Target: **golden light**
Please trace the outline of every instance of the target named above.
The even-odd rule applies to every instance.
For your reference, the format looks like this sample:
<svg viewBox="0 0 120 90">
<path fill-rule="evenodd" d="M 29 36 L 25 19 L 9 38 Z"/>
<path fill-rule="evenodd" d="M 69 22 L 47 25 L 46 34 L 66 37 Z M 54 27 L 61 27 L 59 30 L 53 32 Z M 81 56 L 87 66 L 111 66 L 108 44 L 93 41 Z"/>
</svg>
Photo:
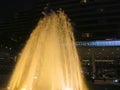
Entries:
<svg viewBox="0 0 120 90">
<path fill-rule="evenodd" d="M 25 46 L 22 51 L 21 51 L 17 61 L 17 63 L 9 83 L 8 86 L 10 87 L 9 90 L 58 90 L 59 88 L 65 90 L 73 90 L 73 89 L 68 87 L 64 88 L 62 87 L 64 86 L 68 86 L 76 88 L 74 89 L 77 90 L 88 90 L 87 86 L 85 82 L 84 77 L 81 71 L 82 71 L 82 69 L 76 47 L 73 31 L 72 29 L 73 29 L 69 19 L 66 16 L 63 11 L 58 11 L 57 13 L 53 12 L 39 21 L 37 26 L 33 31 L 30 36 Z M 65 44 L 66 46 L 62 45 Z"/>
<path fill-rule="evenodd" d="M 66 89 L 62 89 L 65 90 L 74 90 L 71 88 L 64 88 Z"/>
</svg>

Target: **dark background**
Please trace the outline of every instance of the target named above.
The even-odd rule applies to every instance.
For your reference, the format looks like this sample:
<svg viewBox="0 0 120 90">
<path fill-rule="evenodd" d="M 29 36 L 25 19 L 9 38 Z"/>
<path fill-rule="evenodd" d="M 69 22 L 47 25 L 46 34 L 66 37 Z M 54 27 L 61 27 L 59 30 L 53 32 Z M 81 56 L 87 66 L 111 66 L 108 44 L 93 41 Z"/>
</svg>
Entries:
<svg viewBox="0 0 120 90">
<path fill-rule="evenodd" d="M 15 64 L 16 64 L 16 58 L 21 50 L 24 46 L 26 41 L 29 37 L 30 34 L 37 24 L 38 20 L 43 17 L 42 12 L 44 11 L 48 12 L 51 10 L 59 10 L 59 8 L 62 8 L 70 19 L 74 29 L 73 31 L 75 36 L 75 40 L 78 42 L 85 41 L 91 41 L 106 40 L 104 41 L 111 40 L 119 40 L 120 38 L 120 1 L 118 0 L 86 0 L 86 3 L 85 0 L 3 0 L 1 1 L 0 2 L 0 85 L 4 87 L 13 69 Z M 113 70 L 109 72 L 111 72 L 118 69 L 119 72 L 120 70 L 120 58 L 120 46 L 115 47 L 114 46 L 110 47 L 78 47 L 78 50 L 82 51 L 81 57 L 86 60 L 91 60 L 94 55 L 94 59 L 103 60 L 103 61 L 97 63 L 98 66 L 96 66 L 98 70 L 101 69 L 101 71 L 109 70 Z M 100 84 L 90 84 L 91 88 L 94 90 L 99 90 L 97 89 L 104 90 L 119 90 L 119 85 L 104 84 L 100 82 Z M 91 66 L 87 65 L 90 63 L 86 63 L 87 66 L 91 71 Z"/>
</svg>

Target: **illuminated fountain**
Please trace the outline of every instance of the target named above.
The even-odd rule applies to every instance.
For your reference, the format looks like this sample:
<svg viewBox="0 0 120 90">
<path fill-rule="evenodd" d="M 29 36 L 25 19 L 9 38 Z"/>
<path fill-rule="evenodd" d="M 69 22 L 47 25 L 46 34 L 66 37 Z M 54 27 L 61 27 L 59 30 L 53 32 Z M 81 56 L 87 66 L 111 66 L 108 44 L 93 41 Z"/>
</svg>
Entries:
<svg viewBox="0 0 120 90">
<path fill-rule="evenodd" d="M 53 12 L 47 16 L 40 20 L 37 26 L 33 31 L 30 36 L 17 61 L 18 61 L 10 80 L 8 84 L 8 90 L 88 90 L 88 89 L 85 82 L 79 58 L 77 52 L 73 33 L 71 24 L 64 13 L 61 11 L 56 12 L 58 13 Z"/>
</svg>

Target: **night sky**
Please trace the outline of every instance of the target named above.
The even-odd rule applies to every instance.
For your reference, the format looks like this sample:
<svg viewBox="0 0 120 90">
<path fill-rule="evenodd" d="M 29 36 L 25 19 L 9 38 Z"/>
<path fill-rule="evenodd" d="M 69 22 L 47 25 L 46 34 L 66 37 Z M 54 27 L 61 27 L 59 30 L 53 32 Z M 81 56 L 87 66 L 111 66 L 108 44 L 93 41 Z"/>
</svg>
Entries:
<svg viewBox="0 0 120 90">
<path fill-rule="evenodd" d="M 34 7 L 35 3 L 34 1 L 36 0 L 1 0 L 0 3 L 0 19 L 4 19 L 5 17 L 10 16 L 14 13 L 19 11 L 31 9 Z"/>
<path fill-rule="evenodd" d="M 34 20 L 38 21 L 36 20 L 41 16 L 35 11 L 39 10 L 39 14 L 40 12 L 41 13 L 47 3 L 49 6 L 48 8 L 55 10 L 59 8 L 62 8 L 71 20 L 72 24 L 74 28 L 76 38 L 80 38 L 83 33 L 84 36 L 84 33 L 91 33 L 91 37 L 92 36 L 90 39 L 90 41 L 93 36 L 94 37 L 98 39 L 101 39 L 112 38 L 116 39 L 120 38 L 120 4 L 119 0 L 87 0 L 87 2 L 86 3 L 80 2 L 84 0 L 1 0 L 0 3 L 0 30 L 3 31 L 9 31 L 7 30 L 15 31 L 12 29 L 8 29 L 11 28 L 12 28 L 14 24 L 12 23 L 15 22 L 17 20 L 16 17 L 19 19 L 17 23 L 24 23 L 24 22 L 28 23 L 28 24 L 20 24 L 23 25 L 25 30 L 25 27 L 29 29 L 27 26 L 32 26 Z M 16 31 L 25 31 L 24 29 L 19 26 L 20 30 L 16 29 L 15 30 Z M 83 40 L 87 40 L 90 38 L 86 38 Z M 24 18 L 24 15 L 26 15 L 27 18 Z M 36 15 L 37 19 L 35 17 L 34 19 L 34 15 Z M 31 12 L 34 12 L 34 14 L 31 14 Z M 31 20 L 31 23 L 29 24 L 30 20 Z M 94 30 L 94 34 L 92 32 L 93 32 Z M 82 38 L 84 38 L 83 36 Z M 43 3 L 44 2 L 46 3 Z M 94 38 L 93 39 L 94 41 Z"/>
</svg>

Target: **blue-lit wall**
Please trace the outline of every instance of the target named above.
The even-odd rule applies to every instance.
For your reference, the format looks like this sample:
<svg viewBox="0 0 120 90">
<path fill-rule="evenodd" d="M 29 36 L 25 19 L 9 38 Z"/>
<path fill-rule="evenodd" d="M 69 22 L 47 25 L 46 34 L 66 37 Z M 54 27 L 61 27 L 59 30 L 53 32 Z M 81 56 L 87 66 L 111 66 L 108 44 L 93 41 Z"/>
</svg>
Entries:
<svg viewBox="0 0 120 90">
<path fill-rule="evenodd" d="M 92 46 L 90 47 L 95 46 L 99 46 L 97 47 L 102 46 L 120 46 L 120 40 L 109 41 L 105 40 L 100 40 L 102 41 L 86 41 L 76 42 L 76 45 L 79 46 Z"/>
</svg>

